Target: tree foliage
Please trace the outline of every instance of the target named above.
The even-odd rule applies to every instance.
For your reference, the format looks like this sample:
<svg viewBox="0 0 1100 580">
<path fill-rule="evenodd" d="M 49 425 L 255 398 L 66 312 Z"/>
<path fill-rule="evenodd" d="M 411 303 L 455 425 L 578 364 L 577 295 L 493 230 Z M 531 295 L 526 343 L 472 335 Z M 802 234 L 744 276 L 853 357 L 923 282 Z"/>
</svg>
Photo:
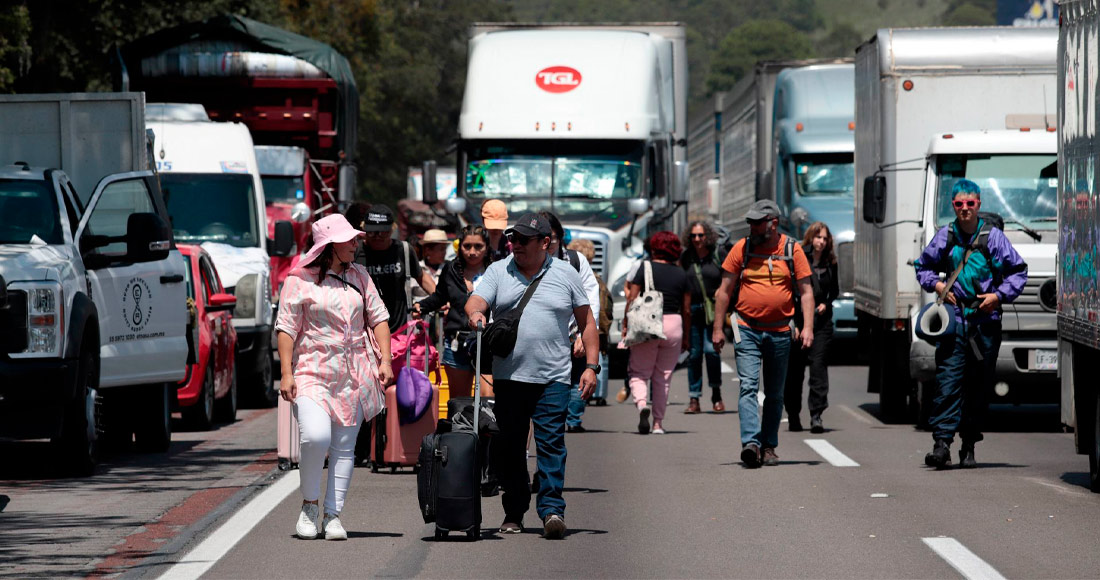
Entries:
<svg viewBox="0 0 1100 580">
<path fill-rule="evenodd" d="M 729 90 L 742 78 L 751 71 L 757 61 L 796 58 L 807 58 L 813 56 L 814 52 L 807 36 L 786 22 L 775 20 L 756 20 L 744 24 L 731 31 L 722 42 L 714 59 L 706 81 L 707 93 Z"/>
<path fill-rule="evenodd" d="M 943 23 L 947 26 L 986 26 L 996 24 L 995 5 L 992 7 L 982 6 L 990 2 L 962 2 L 950 9 L 945 15 Z"/>
<path fill-rule="evenodd" d="M 25 6 L 19 5 L 6 10 L 0 11 L 0 93 L 11 92 L 17 75 L 25 74 L 30 65 L 31 51 L 29 41 L 31 26 L 29 10 Z"/>
</svg>

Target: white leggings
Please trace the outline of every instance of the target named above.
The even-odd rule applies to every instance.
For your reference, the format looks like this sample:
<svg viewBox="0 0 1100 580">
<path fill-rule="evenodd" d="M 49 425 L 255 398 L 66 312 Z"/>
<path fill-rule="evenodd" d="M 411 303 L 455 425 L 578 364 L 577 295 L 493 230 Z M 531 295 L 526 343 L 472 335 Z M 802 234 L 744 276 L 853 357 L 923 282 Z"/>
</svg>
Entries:
<svg viewBox="0 0 1100 580">
<path fill-rule="evenodd" d="M 316 402 L 306 397 L 296 397 L 295 402 L 295 412 L 299 426 L 301 443 L 300 472 L 300 491 L 304 501 L 318 501 L 320 493 L 320 484 L 326 453 L 329 458 L 329 474 L 323 513 L 337 515 L 341 513 L 354 468 L 354 450 L 358 432 L 362 423 L 362 409 L 358 406 L 356 425 L 343 426 L 333 421 L 326 411 Z"/>
</svg>

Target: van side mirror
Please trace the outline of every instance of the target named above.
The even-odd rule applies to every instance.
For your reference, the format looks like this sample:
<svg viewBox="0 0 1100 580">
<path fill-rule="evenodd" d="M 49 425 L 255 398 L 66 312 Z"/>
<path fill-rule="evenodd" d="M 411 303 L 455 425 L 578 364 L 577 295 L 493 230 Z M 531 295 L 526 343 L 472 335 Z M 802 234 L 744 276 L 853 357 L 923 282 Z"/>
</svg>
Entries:
<svg viewBox="0 0 1100 580">
<path fill-rule="evenodd" d="M 172 245 L 172 235 L 168 224 L 158 215 L 154 213 L 135 213 L 128 216 L 125 240 L 126 244 L 126 260 L 137 263 L 160 261 L 167 258 Z"/>
<path fill-rule="evenodd" d="M 294 243 L 294 237 L 293 226 L 290 221 L 280 220 L 275 223 L 274 232 L 274 239 L 267 249 L 270 256 L 283 257 L 288 256 L 293 249 Z"/>
<path fill-rule="evenodd" d="M 438 200 L 436 176 L 437 172 L 437 163 L 433 160 L 429 160 L 422 163 L 422 202 L 429 205 L 435 204 Z"/>
<path fill-rule="evenodd" d="M 866 177 L 863 184 L 863 197 L 862 201 L 863 217 L 864 221 L 868 223 L 880 224 L 885 221 L 886 205 L 886 176 L 878 175 Z"/>
</svg>

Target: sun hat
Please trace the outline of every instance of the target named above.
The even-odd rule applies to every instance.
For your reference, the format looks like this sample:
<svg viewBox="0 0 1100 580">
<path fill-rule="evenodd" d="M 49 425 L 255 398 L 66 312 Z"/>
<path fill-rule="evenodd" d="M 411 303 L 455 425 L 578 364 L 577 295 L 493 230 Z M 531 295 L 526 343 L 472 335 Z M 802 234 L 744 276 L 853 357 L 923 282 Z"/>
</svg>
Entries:
<svg viewBox="0 0 1100 580">
<path fill-rule="evenodd" d="M 322 252 L 325 246 L 331 243 L 341 243 L 366 235 L 361 231 L 353 228 L 343 215 L 337 214 L 332 214 L 312 223 L 312 230 L 313 244 L 307 252 L 303 254 L 299 262 L 304 266 L 309 266 Z"/>
<path fill-rule="evenodd" d="M 421 245 L 436 244 L 446 244 L 450 242 L 446 234 L 443 230 L 433 228 L 425 231 L 424 235 L 420 242 Z"/>
<path fill-rule="evenodd" d="M 508 226 L 508 213 L 506 205 L 503 201 L 496 199 L 489 199 L 484 202 L 481 209 L 481 213 L 485 229 L 500 230 L 505 230 Z"/>
</svg>

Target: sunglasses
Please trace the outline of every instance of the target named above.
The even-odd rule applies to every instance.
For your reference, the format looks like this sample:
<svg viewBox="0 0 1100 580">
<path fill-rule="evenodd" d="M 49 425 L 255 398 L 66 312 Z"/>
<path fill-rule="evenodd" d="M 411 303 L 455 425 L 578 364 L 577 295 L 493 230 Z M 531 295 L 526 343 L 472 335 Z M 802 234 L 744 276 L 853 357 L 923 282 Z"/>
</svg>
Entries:
<svg viewBox="0 0 1100 580">
<path fill-rule="evenodd" d="M 515 233 L 511 233 L 507 235 L 508 241 L 514 244 L 521 245 L 525 245 L 529 243 L 529 242 L 538 238 L 531 236 L 525 236 L 521 234 Z"/>
<path fill-rule="evenodd" d="M 979 200 L 969 199 L 967 200 L 957 200 L 953 201 L 953 206 L 960 209 L 965 207 L 972 208 L 976 206 Z"/>
<path fill-rule="evenodd" d="M 693 233 L 689 235 L 692 238 L 697 238 L 701 239 L 706 237 L 706 233 L 702 233 L 696 234 L 697 233 Z"/>
</svg>

